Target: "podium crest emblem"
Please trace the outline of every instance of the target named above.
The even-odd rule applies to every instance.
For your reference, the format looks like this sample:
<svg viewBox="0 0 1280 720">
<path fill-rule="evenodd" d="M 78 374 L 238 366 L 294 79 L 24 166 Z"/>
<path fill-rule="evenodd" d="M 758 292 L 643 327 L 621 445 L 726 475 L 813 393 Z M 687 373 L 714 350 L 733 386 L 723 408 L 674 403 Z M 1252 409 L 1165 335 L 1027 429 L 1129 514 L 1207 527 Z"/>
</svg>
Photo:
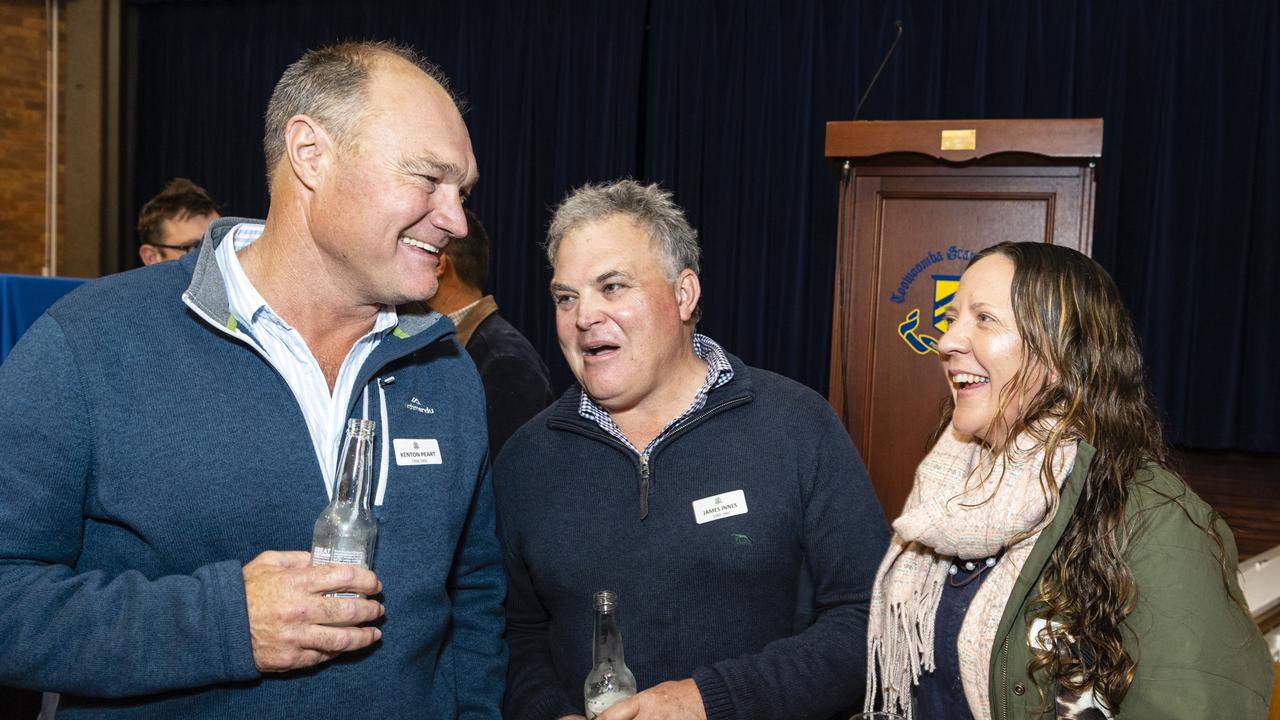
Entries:
<svg viewBox="0 0 1280 720">
<path fill-rule="evenodd" d="M 948 325 L 945 315 L 947 308 L 954 298 L 959 283 L 960 275 L 933 275 L 934 285 L 933 316 L 933 326 L 939 333 L 945 333 Z"/>
<path fill-rule="evenodd" d="M 933 275 L 934 284 L 933 289 L 932 328 L 941 333 L 945 333 L 947 329 L 946 310 L 955 295 L 959 280 L 959 275 Z M 898 334 L 916 354 L 925 355 L 931 352 L 937 354 L 937 338 L 923 332 L 918 332 L 920 325 L 920 310 L 913 307 L 898 327 Z"/>
</svg>

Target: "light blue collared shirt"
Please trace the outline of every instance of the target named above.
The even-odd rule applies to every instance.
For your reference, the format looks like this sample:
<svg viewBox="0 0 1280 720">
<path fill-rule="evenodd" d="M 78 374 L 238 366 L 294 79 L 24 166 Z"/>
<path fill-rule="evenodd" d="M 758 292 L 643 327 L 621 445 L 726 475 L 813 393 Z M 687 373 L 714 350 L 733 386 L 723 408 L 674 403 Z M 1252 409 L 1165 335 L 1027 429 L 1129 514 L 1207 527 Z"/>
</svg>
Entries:
<svg viewBox="0 0 1280 720">
<path fill-rule="evenodd" d="M 322 370 L 301 335 L 273 311 L 246 275 L 236 254 L 262 236 L 263 224 L 241 223 L 232 228 L 217 249 L 216 258 L 225 282 L 230 312 L 237 322 L 236 332 L 254 345 L 281 375 L 293 393 L 305 419 L 328 494 L 332 497 L 340 448 L 345 428 L 348 406 L 355 388 L 354 384 L 361 367 L 386 334 L 397 326 L 398 319 L 394 307 L 384 306 L 378 313 L 371 331 L 356 341 L 341 366 L 331 394 Z"/>
</svg>

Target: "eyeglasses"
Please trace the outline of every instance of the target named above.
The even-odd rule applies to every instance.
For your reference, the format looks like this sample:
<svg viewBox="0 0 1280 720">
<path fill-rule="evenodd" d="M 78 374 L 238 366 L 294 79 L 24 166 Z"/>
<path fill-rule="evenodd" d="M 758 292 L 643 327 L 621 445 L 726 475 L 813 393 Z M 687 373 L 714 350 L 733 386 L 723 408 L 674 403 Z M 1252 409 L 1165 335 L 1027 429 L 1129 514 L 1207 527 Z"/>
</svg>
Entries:
<svg viewBox="0 0 1280 720">
<path fill-rule="evenodd" d="M 198 238 L 182 244 L 145 243 L 154 247 L 178 251 L 179 253 L 184 254 L 197 248 L 202 240 Z"/>
</svg>

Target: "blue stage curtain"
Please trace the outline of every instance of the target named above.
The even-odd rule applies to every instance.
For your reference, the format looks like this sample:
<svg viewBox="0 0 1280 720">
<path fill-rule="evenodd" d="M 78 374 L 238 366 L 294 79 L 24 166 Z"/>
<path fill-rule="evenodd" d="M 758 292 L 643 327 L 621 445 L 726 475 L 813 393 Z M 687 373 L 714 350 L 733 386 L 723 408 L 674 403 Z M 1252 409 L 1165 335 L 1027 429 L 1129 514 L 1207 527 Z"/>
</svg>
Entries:
<svg viewBox="0 0 1280 720">
<path fill-rule="evenodd" d="M 846 0 L 736 0 L 307 2 L 132 2 L 138 52 L 134 194 L 140 203 L 178 174 L 206 185 L 234 214 L 261 215 L 266 207 L 260 120 L 274 80 L 305 48 L 349 38 L 395 39 L 412 44 L 440 64 L 472 106 L 467 117 L 483 178 L 471 203 L 495 239 L 491 283 L 503 312 L 544 353 L 560 386 L 570 380 L 555 341 L 541 242 L 552 206 L 574 185 L 626 176 L 659 182 L 674 191 L 703 238 L 704 331 L 744 358 L 826 392 L 837 184 L 821 153 L 825 121 L 848 119 L 902 19 L 903 40 L 860 114 L 863 119 L 1104 117 L 1106 124 L 1096 210 L 1094 255 L 1116 278 L 1142 338 L 1152 384 L 1173 441 L 1190 447 L 1280 452 L 1280 379 L 1267 362 L 1280 355 L 1280 339 L 1260 323 L 1280 302 L 1280 126 L 1280 5 L 1270 0 L 1236 2 L 1052 0 L 850 2 Z"/>
</svg>

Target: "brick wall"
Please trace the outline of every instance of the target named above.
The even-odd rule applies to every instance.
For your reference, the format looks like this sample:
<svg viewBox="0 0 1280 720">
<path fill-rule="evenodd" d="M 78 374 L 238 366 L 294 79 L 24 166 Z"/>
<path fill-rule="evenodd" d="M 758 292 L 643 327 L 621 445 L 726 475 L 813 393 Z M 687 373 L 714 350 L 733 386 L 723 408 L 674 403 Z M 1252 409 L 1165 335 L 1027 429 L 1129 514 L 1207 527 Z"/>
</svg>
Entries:
<svg viewBox="0 0 1280 720">
<path fill-rule="evenodd" d="M 48 32 L 45 2 L 39 0 L 0 0 L 0 273 L 40 274 L 45 261 L 45 236 L 47 100 L 46 96 Z M 65 235 L 60 206 L 58 232 L 60 239 Z M 59 38 L 60 52 L 65 50 L 65 34 Z M 65 51 L 59 66 L 62 76 L 65 66 Z"/>
</svg>

